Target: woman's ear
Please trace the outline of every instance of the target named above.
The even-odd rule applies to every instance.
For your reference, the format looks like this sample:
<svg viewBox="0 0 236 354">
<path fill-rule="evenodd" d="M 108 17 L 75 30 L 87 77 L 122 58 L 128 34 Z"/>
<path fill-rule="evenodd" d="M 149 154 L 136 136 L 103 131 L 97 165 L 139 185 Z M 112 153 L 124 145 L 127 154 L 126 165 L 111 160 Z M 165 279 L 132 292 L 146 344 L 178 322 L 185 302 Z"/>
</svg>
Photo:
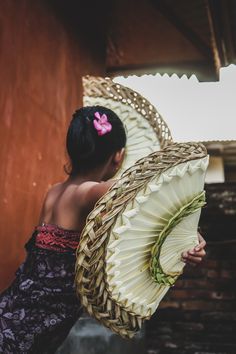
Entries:
<svg viewBox="0 0 236 354">
<path fill-rule="evenodd" d="M 120 149 L 122 150 L 117 151 L 114 155 L 113 159 L 114 163 L 119 165 L 120 164 L 121 164 L 124 158 L 125 152 L 125 148 Z"/>
</svg>

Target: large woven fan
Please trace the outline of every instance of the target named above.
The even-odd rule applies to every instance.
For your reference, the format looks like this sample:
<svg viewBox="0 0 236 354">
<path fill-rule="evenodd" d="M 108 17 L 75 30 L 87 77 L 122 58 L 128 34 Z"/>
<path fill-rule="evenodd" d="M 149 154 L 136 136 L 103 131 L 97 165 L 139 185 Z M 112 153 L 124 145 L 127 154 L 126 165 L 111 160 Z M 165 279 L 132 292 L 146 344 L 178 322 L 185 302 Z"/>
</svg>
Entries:
<svg viewBox="0 0 236 354">
<path fill-rule="evenodd" d="M 76 283 L 78 296 L 89 313 L 115 332 L 124 337 L 132 337 L 141 327 L 144 320 L 148 319 L 156 310 L 163 297 L 182 272 L 185 265 L 181 260 L 181 253 L 193 247 L 198 243 L 197 230 L 201 207 L 205 204 L 204 191 L 204 178 L 208 163 L 208 158 L 205 147 L 201 144 L 190 143 L 180 144 L 175 143 L 168 146 L 161 151 L 153 153 L 140 160 L 133 166 L 123 173 L 120 179 L 97 203 L 94 210 L 89 214 L 86 225 L 81 236 L 81 241 L 77 251 L 76 274 Z"/>
<path fill-rule="evenodd" d="M 83 88 L 84 90 L 83 105 L 100 105 L 111 109 L 119 116 L 126 128 L 127 136 L 126 154 L 121 168 L 116 176 L 120 176 L 126 169 L 133 165 L 136 161 L 152 152 L 159 150 L 172 141 L 171 133 L 169 129 L 161 116 L 157 111 L 154 106 L 138 93 L 128 88 L 114 82 L 109 78 L 87 76 L 83 78 Z"/>
</svg>

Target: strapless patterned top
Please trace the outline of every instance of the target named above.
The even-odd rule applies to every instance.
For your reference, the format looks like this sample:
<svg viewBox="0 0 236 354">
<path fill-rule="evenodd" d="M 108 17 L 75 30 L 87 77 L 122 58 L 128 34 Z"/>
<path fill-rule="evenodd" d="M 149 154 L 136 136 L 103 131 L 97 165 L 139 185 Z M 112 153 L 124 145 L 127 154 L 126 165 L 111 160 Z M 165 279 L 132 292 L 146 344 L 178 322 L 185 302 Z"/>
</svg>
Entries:
<svg viewBox="0 0 236 354">
<path fill-rule="evenodd" d="M 63 253 L 70 251 L 75 251 L 78 246 L 79 242 L 80 232 L 75 230 L 69 230 L 55 224 L 44 223 L 35 227 L 36 232 L 37 231 L 35 239 L 35 246 L 39 248 L 46 249 Z"/>
<path fill-rule="evenodd" d="M 79 244 L 80 237 L 81 231 L 67 229 L 55 224 L 45 223 L 41 223 L 43 224 L 35 226 L 32 236 L 26 244 L 25 246 L 27 250 L 32 250 L 32 246 L 37 249 L 41 249 L 63 253 L 75 253 L 76 250 Z"/>
</svg>

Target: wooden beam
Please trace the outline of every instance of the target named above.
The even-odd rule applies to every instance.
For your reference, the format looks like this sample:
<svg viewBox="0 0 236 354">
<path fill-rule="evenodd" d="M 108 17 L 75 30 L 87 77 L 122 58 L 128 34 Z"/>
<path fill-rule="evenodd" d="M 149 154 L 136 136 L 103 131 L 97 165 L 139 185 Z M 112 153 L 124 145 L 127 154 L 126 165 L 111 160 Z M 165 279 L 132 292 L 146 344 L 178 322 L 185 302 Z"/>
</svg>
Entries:
<svg viewBox="0 0 236 354">
<path fill-rule="evenodd" d="M 221 66 L 225 66 L 236 62 L 236 49 L 235 42 L 232 30 L 232 25 L 235 20 L 235 0 L 205 0 L 208 9 L 209 21 L 211 27 L 213 38 L 214 43 L 215 41 L 215 46 L 214 50 L 219 53 L 215 53 L 219 56 Z"/>
<path fill-rule="evenodd" d="M 192 28 L 187 25 L 183 20 L 178 17 L 171 7 L 167 5 L 162 1 L 158 0 L 160 1 L 153 1 L 159 12 L 163 14 L 168 20 L 171 24 L 175 26 L 178 31 L 183 34 L 185 38 L 191 42 L 206 58 L 212 60 L 212 54 L 211 50 L 207 45 Z"/>
<path fill-rule="evenodd" d="M 224 66 L 225 58 L 224 48 L 221 30 L 220 17 L 219 15 L 220 11 L 220 1 L 218 0 L 205 0 L 206 7 L 207 11 L 209 27 L 210 27 L 211 37 L 211 41 L 212 49 L 214 57 L 214 60 L 217 72 L 219 72 L 220 66 Z"/>
<path fill-rule="evenodd" d="M 224 40 L 225 48 L 225 65 L 232 64 L 230 63 L 235 62 L 235 48 L 234 40 L 232 32 L 231 19 L 231 17 L 233 13 L 235 5 L 234 1 L 228 0 L 221 0 L 221 13 L 220 11 L 222 18 L 222 36 Z M 236 19 L 232 19 L 232 23 L 234 20 Z"/>
</svg>

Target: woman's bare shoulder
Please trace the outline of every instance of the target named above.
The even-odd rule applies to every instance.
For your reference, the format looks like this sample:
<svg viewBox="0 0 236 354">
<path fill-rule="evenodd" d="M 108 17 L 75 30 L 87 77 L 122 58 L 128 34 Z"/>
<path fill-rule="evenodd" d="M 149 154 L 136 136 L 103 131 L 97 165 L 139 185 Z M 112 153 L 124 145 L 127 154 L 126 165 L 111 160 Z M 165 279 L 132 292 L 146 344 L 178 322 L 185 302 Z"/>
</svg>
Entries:
<svg viewBox="0 0 236 354">
<path fill-rule="evenodd" d="M 101 182 L 96 182 L 88 181 L 83 183 L 78 190 L 78 196 L 83 205 L 86 210 L 92 210 L 95 204 L 108 190 L 116 181 L 114 180 L 107 180 L 109 181 Z"/>
<path fill-rule="evenodd" d="M 117 181 L 113 180 L 109 180 L 107 181 L 98 182 L 88 181 L 83 183 L 78 190 L 83 193 L 86 193 L 87 198 L 88 197 L 96 195 L 100 197 L 107 192 L 110 187 Z"/>
</svg>

